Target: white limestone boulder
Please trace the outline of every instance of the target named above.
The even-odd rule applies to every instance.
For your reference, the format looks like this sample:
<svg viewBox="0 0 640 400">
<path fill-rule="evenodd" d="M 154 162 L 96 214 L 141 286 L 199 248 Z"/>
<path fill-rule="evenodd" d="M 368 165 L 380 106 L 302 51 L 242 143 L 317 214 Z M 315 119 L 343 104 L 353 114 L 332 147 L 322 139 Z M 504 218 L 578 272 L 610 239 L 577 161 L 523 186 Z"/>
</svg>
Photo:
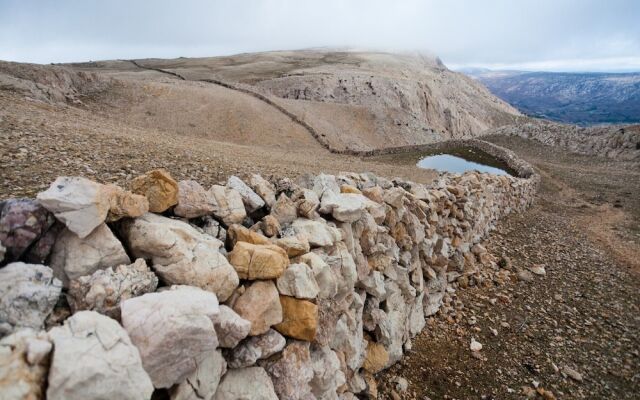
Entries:
<svg viewBox="0 0 640 400">
<path fill-rule="evenodd" d="M 324 261 L 322 257 L 315 253 L 312 252 L 301 255 L 297 261 L 307 264 L 312 270 L 319 289 L 318 298 L 323 299 L 329 299 L 336 295 L 338 286 L 336 278 L 328 264 Z"/>
<path fill-rule="evenodd" d="M 283 350 L 286 344 L 286 339 L 274 329 L 270 329 L 265 333 L 257 336 L 253 336 L 243 341 L 237 346 L 227 353 L 227 358 L 230 368 L 242 368 L 254 365 L 258 360 L 267 358 Z"/>
<path fill-rule="evenodd" d="M 153 391 L 153 386 L 149 377 L 143 368 L 138 350 L 131 342 L 127 333 L 115 320 L 92 311 L 80 311 L 67 320 L 63 326 L 52 328 L 49 332 L 49 337 L 54 344 L 54 348 L 48 382 L 47 398 L 51 400 L 97 399 L 102 398 L 125 399 L 137 400 L 150 398 Z"/>
<path fill-rule="evenodd" d="M 8 400 L 19 399 L 44 399 L 44 392 L 49 366 L 49 357 L 52 347 L 45 331 L 37 332 L 31 329 L 22 329 L 0 340 L 0 398 Z"/>
<path fill-rule="evenodd" d="M 61 282 L 53 276 L 53 271 L 48 267 L 37 264 L 28 264 L 20 262 L 14 262 L 0 269 L 0 336 L 10 333 L 19 328 L 31 328 L 37 330 L 42 328 L 47 317 L 51 313 L 59 298 L 62 288 Z"/>
<path fill-rule="evenodd" d="M 220 219 L 228 226 L 235 224 L 240 224 L 247 216 L 242 197 L 236 190 L 224 186 L 214 185 L 209 190 L 209 194 L 211 195 L 215 205 L 213 213 L 216 217 Z"/>
<path fill-rule="evenodd" d="M 219 343 L 219 347 L 228 348 L 235 348 L 241 340 L 248 336 L 251 329 L 251 322 L 242 318 L 232 309 L 225 305 L 220 305 L 220 312 L 213 319 L 215 329 Z"/>
<path fill-rule="evenodd" d="M 163 281 L 169 284 L 181 284 L 195 286 L 215 293 L 221 301 L 225 301 L 239 284 L 239 277 L 235 270 L 220 251 L 222 242 L 208 235 L 202 233 L 187 223 L 153 214 L 148 213 L 134 220 L 128 220 L 123 223 L 121 228 L 124 239 L 134 257 L 138 258 L 151 259 L 152 267 Z"/>
<path fill-rule="evenodd" d="M 221 379 L 227 370 L 227 365 L 225 360 L 222 355 L 220 350 L 209 351 L 196 361 L 197 365 L 195 371 L 182 382 L 172 387 L 169 393 L 171 400 L 210 400 L 214 397 Z"/>
<path fill-rule="evenodd" d="M 280 294 L 294 297 L 302 299 L 314 299 L 318 296 L 319 288 L 314 276 L 313 271 L 305 264 L 300 263 L 298 264 L 291 264 L 277 280 L 277 287 Z"/>
<path fill-rule="evenodd" d="M 260 367 L 249 367 L 251 368 L 232 369 L 227 371 L 219 385 L 215 395 L 214 400 L 279 400 L 275 392 L 271 379 L 264 369 Z"/>
<path fill-rule="evenodd" d="M 313 371 L 313 377 L 310 382 L 311 390 L 316 399 L 321 400 L 333 400 L 338 398 L 337 389 L 346 383 L 346 379 L 344 373 L 340 370 L 341 366 L 340 361 L 335 351 L 331 350 L 328 346 L 321 346 L 313 344 L 311 348 L 311 364 Z"/>
<path fill-rule="evenodd" d="M 212 320 L 219 314 L 218 300 L 214 294 L 195 287 L 183 286 L 174 286 L 169 290 L 153 293 L 129 299 L 121 303 L 122 324 L 140 352 L 144 368 L 151 378 L 156 388 L 168 388 L 183 381 L 195 371 L 203 355 L 215 350 L 218 345 L 218 341 Z"/>
<path fill-rule="evenodd" d="M 93 274 L 95 271 L 123 264 L 130 264 L 131 262 L 123 246 L 106 224 L 102 223 L 95 228 L 90 234 L 83 238 L 80 237 L 68 229 L 64 229 L 58 236 L 52 250 L 50 261 L 50 265 L 56 276 L 62 281 L 64 286 L 68 287 L 70 280 Z"/>
<path fill-rule="evenodd" d="M 197 182 L 193 180 L 178 181 L 178 203 L 173 210 L 175 215 L 190 219 L 204 216 L 212 214 L 215 209 L 215 203 L 211 196 L 212 195 Z"/>
<path fill-rule="evenodd" d="M 283 312 L 277 288 L 271 280 L 265 281 L 256 281 L 247 288 L 244 293 L 239 296 L 233 305 L 233 310 L 243 318 L 251 322 L 251 329 L 249 334 L 252 336 L 259 335 L 267 332 L 271 326 L 281 323 L 283 319 Z"/>
<path fill-rule="evenodd" d="M 264 201 L 269 208 L 273 206 L 276 201 L 275 192 L 276 194 L 275 188 L 272 184 L 260 176 L 260 175 L 254 174 L 249 178 L 249 185 Z"/>
<path fill-rule="evenodd" d="M 311 392 L 310 382 L 314 376 L 309 349 L 309 343 L 295 340 L 288 345 L 277 359 L 269 359 L 264 361 L 264 367 L 272 380 L 276 394 L 281 399 L 301 400 L 314 398 Z"/>
<path fill-rule="evenodd" d="M 244 204 L 246 210 L 249 214 L 265 206 L 265 201 L 253 190 L 243 181 L 239 178 L 235 176 L 230 176 L 227 182 L 227 188 L 233 189 L 239 193 L 241 197 Z"/>
<path fill-rule="evenodd" d="M 110 194 L 104 185 L 98 183 L 82 177 L 58 177 L 47 190 L 38 194 L 37 198 L 41 205 L 54 214 L 56 218 L 65 224 L 69 230 L 76 234 L 81 238 L 88 236 L 93 230 L 105 221 L 109 211 L 111 199 Z"/>
<path fill-rule="evenodd" d="M 99 270 L 88 276 L 83 276 L 70 282 L 67 297 L 72 312 L 84 310 L 92 310 L 119 320 L 120 316 L 120 303 L 127 299 L 157 290 L 158 278 L 149 268 L 143 259 L 137 259 L 134 263 L 129 265 L 125 264 L 103 270 Z"/>
<path fill-rule="evenodd" d="M 304 235 L 307 239 L 311 247 L 318 247 L 331 246 L 335 241 L 340 239 L 339 234 L 335 231 L 323 221 L 317 220 L 297 219 L 292 222 L 291 226 L 295 233 Z"/>
</svg>

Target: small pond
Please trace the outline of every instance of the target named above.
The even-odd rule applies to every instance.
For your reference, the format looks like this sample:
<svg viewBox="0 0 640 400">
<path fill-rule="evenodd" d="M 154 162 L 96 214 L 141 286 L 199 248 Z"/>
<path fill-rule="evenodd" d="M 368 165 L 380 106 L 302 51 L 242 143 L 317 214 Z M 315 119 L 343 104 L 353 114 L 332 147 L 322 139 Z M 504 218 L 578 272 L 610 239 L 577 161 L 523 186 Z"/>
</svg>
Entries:
<svg viewBox="0 0 640 400">
<path fill-rule="evenodd" d="M 448 172 L 452 172 L 460 174 L 467 171 L 474 171 L 485 172 L 497 175 L 509 175 L 508 167 L 501 162 L 486 154 L 475 149 L 467 148 L 469 149 L 455 149 L 458 151 L 448 151 L 445 153 L 427 155 L 419 160 L 416 165 L 420 168 L 434 169 L 438 171 Z"/>
<path fill-rule="evenodd" d="M 380 161 L 407 165 L 412 164 L 422 169 L 431 169 L 442 172 L 461 173 L 468 171 L 476 171 L 500 175 L 517 175 L 506 163 L 476 148 L 465 146 L 453 146 L 451 147 L 441 147 L 436 149 L 384 155 L 376 157 Z"/>
</svg>

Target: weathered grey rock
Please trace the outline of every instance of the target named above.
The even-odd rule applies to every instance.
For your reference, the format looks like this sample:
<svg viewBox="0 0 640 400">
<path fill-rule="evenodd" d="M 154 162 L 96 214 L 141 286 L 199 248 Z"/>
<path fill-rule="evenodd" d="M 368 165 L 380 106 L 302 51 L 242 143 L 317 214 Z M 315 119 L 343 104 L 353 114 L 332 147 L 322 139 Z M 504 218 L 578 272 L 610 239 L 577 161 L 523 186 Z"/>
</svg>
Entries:
<svg viewBox="0 0 640 400">
<path fill-rule="evenodd" d="M 38 203 L 34 200 L 28 199 L 11 199 L 0 202 L 0 244 L 4 249 L 4 258 L 5 262 L 9 262 L 16 261 L 22 257 L 33 244 L 49 230 L 55 221 L 54 216 Z M 0 265 L 3 261 L 3 257 L 0 257 Z"/>
<path fill-rule="evenodd" d="M 283 350 L 286 344 L 286 339 L 280 333 L 270 328 L 266 333 L 257 336 L 253 336 L 242 342 L 236 347 L 228 353 L 227 358 L 230 368 L 241 368 L 254 365 L 258 360 L 267 358 Z"/>
<path fill-rule="evenodd" d="M 376 331 L 378 342 L 382 342 L 386 347 L 389 354 L 389 366 L 397 361 L 403 356 L 403 345 L 408 337 L 407 320 L 409 316 L 410 309 L 400 287 L 396 282 L 390 280 L 385 282 L 385 288 L 387 292 L 387 297 L 382 308 L 385 312 L 387 317 L 384 326 L 380 327 L 380 331 Z"/>
<path fill-rule="evenodd" d="M 64 229 L 58 236 L 53 248 L 50 261 L 50 265 L 56 277 L 62 281 L 64 286 L 68 287 L 70 280 L 93 274 L 95 271 L 131 262 L 123 246 L 106 224 L 103 223 L 97 226 L 90 234 L 83 238 L 80 237 L 68 229 Z"/>
<path fill-rule="evenodd" d="M 396 209 L 400 209 L 403 205 L 404 198 L 407 193 L 405 190 L 400 187 L 395 187 L 385 191 L 383 197 L 385 202 L 390 205 Z"/>
<path fill-rule="evenodd" d="M 289 257 L 295 257 L 307 253 L 310 249 L 310 245 L 305 235 L 299 234 L 297 235 L 287 236 L 280 238 L 275 241 L 275 244 L 285 250 Z"/>
<path fill-rule="evenodd" d="M 297 208 L 294 202 L 285 194 L 281 193 L 277 200 L 271 208 L 271 214 L 278 222 L 282 226 L 287 225 L 294 221 L 297 217 Z"/>
<path fill-rule="evenodd" d="M 65 225 L 59 222 L 55 222 L 39 239 L 32 244 L 22 258 L 23 261 L 34 264 L 46 264 L 51 252 L 59 234 L 65 229 Z"/>
<path fill-rule="evenodd" d="M 219 250 L 222 245 L 220 241 L 200 232 L 187 223 L 148 213 L 143 216 L 134 220 L 126 220 L 121 227 L 124 239 L 134 257 L 140 258 L 151 259 L 152 267 L 164 282 L 171 284 L 183 284 L 195 286 L 215 293 L 221 301 L 225 301 L 239 284 L 238 274 Z"/>
<path fill-rule="evenodd" d="M 280 399 L 303 400 L 315 398 L 311 392 L 311 387 L 309 383 L 313 379 L 314 373 L 312 368 L 308 342 L 293 341 L 284 349 L 280 357 L 275 360 L 265 360 L 264 365 L 265 369 L 271 378 L 277 395 Z"/>
<path fill-rule="evenodd" d="M 20 328 L 31 328 L 37 330 L 42 328 L 47 317 L 52 311 L 57 302 L 61 292 L 62 286 L 61 282 L 53 276 L 53 271 L 48 267 L 41 265 L 16 262 L 8 265 L 0 270 L 0 337 Z"/>
<path fill-rule="evenodd" d="M 330 192 L 334 194 L 340 193 L 340 187 L 337 182 L 335 176 L 321 173 L 314 178 L 312 190 L 317 194 L 318 198 L 322 199 L 325 193 Z"/>
<path fill-rule="evenodd" d="M 90 234 L 94 229 L 105 221 L 110 207 L 110 198 L 101 184 L 81 177 L 58 177 L 47 190 L 38 194 L 37 199 L 46 209 L 50 211 L 72 231 L 82 238 Z"/>
<path fill-rule="evenodd" d="M 426 277 L 428 277 L 425 288 L 426 291 L 426 295 L 423 300 L 424 302 L 424 313 L 425 317 L 431 316 L 438 311 L 442 304 L 442 300 L 446 291 L 447 281 L 446 274 L 442 271 L 436 272 L 432 269 L 428 267 Z"/>
<path fill-rule="evenodd" d="M 158 284 L 158 278 L 149 268 L 143 259 L 138 259 L 131 265 L 120 265 L 114 268 L 108 268 L 104 270 L 99 270 L 88 276 L 83 276 L 70 282 L 67 298 L 72 311 L 91 310 L 104 314 L 118 320 L 120 319 L 120 303 L 127 299 L 155 291 Z"/>
<path fill-rule="evenodd" d="M 369 294 L 375 297 L 381 301 L 385 299 L 386 291 L 384 285 L 384 277 L 382 273 L 378 271 L 371 271 L 371 273 L 364 279 L 358 282 L 359 287 L 362 287 Z"/>
<path fill-rule="evenodd" d="M 317 195 L 313 190 L 307 189 L 302 189 L 294 193 L 292 197 L 296 204 L 299 216 L 310 219 L 314 219 L 319 217 L 317 211 L 320 205 L 320 200 Z"/>
<path fill-rule="evenodd" d="M 333 350 L 340 351 L 344 354 L 346 364 L 353 372 L 362 366 L 366 352 L 366 342 L 363 336 L 362 314 L 364 305 L 363 297 L 366 295 L 362 292 L 362 297 L 357 293 L 353 293 L 349 308 L 339 318 L 335 327 L 335 332 L 330 345 Z"/>
<path fill-rule="evenodd" d="M 186 218 L 195 218 L 212 214 L 215 209 L 215 203 L 211 196 L 211 194 L 207 191 L 197 182 L 193 180 L 186 180 L 178 182 L 178 203 L 173 211 L 175 215 Z"/>
<path fill-rule="evenodd" d="M 121 303 L 122 324 L 140 352 L 143 365 L 156 388 L 168 388 L 183 381 L 196 370 L 198 361 L 202 359 L 202 355 L 216 350 L 218 342 L 212 321 L 219 312 L 218 302 L 214 294 L 195 287 L 183 286 L 174 286 L 169 290 L 147 294 L 127 300 Z"/>
<path fill-rule="evenodd" d="M 54 348 L 48 382 L 47 398 L 52 400 L 61 399 L 67 400 L 96 398 L 139 399 L 150 398 L 153 388 L 151 381 L 142 366 L 139 352 L 131 342 L 127 333 L 117 322 L 112 319 L 92 311 L 81 311 L 68 319 L 63 326 L 53 328 L 49 332 L 49 337 L 54 344 Z"/>
<path fill-rule="evenodd" d="M 22 329 L 0 340 L 0 396 L 3 400 L 36 399 L 44 398 L 44 389 L 49 367 L 49 357 L 52 347 L 45 331 L 37 332 L 30 329 Z"/>
<path fill-rule="evenodd" d="M 260 176 L 261 175 L 254 174 L 249 178 L 249 185 L 264 201 L 269 208 L 273 206 L 276 201 L 275 192 L 275 187 L 269 182 Z"/>
<path fill-rule="evenodd" d="M 226 363 L 220 351 L 216 350 L 203 354 L 201 359 L 196 360 L 196 370 L 181 383 L 171 388 L 170 393 L 171 400 L 210 400 L 214 398 L 217 388 L 222 377 L 227 371 Z"/>
<path fill-rule="evenodd" d="M 280 294 L 303 299 L 312 299 L 316 298 L 319 292 L 318 284 L 317 284 L 312 270 L 305 264 L 291 264 L 277 280 L 277 287 Z"/>
<path fill-rule="evenodd" d="M 205 216 L 203 219 L 203 224 L 201 228 L 204 233 L 209 235 L 219 240 L 223 243 L 226 241 L 227 233 L 226 231 L 217 220 L 209 216 Z"/>
<path fill-rule="evenodd" d="M 328 264 L 318 255 L 318 254 L 310 252 L 312 253 L 307 253 L 299 257 L 299 261 L 308 265 L 312 270 L 319 289 L 318 298 L 325 299 L 333 298 L 337 294 L 338 285 L 336 281 L 336 278 Z"/>
<path fill-rule="evenodd" d="M 260 367 L 249 367 L 251 368 L 233 369 L 229 370 L 224 376 L 216 392 L 214 399 L 217 400 L 278 400 L 278 396 L 276 395 L 272 381 L 266 371 Z"/>
<path fill-rule="evenodd" d="M 341 370 L 340 361 L 336 353 L 327 346 L 312 345 L 311 352 L 311 363 L 313 370 L 313 377 L 310 384 L 313 395 L 319 400 L 332 400 L 338 398 L 337 389 L 346 383 L 346 379 L 344 374 Z"/>
<path fill-rule="evenodd" d="M 336 220 L 344 222 L 354 222 L 360 219 L 367 203 L 367 198 L 360 194 L 350 193 L 340 193 L 326 192 L 323 196 L 320 208 L 326 213 L 330 213 Z"/>
<path fill-rule="evenodd" d="M 251 322 L 250 336 L 254 336 L 266 333 L 270 327 L 282 322 L 283 314 L 278 292 L 276 287 L 272 281 L 256 281 L 248 287 L 244 293 L 240 295 L 233 305 L 233 310 L 241 316 L 242 318 Z"/>
<path fill-rule="evenodd" d="M 215 329 L 219 343 L 219 347 L 230 348 L 236 347 L 240 341 L 248 335 L 251 329 L 251 322 L 242 318 L 232 309 L 225 305 L 220 305 L 220 310 L 219 314 L 215 316 L 213 320 Z"/>
<path fill-rule="evenodd" d="M 242 198 L 236 190 L 218 185 L 214 185 L 208 190 L 213 199 L 215 205 L 213 214 L 224 222 L 228 226 L 235 224 L 240 224 L 246 216 L 246 212 Z"/>
<path fill-rule="evenodd" d="M 268 237 L 272 237 L 276 236 L 280 233 L 281 229 L 280 223 L 278 221 L 273 215 L 266 215 L 260 223 L 261 231 Z"/>
<path fill-rule="evenodd" d="M 355 263 L 344 242 L 337 242 L 334 247 L 329 248 L 329 252 L 325 261 L 329 264 L 337 281 L 338 289 L 337 297 L 343 298 L 353 291 L 353 288 L 357 280 L 357 271 Z"/>
<path fill-rule="evenodd" d="M 312 247 L 321 247 L 333 245 L 334 241 L 339 240 L 336 233 L 325 223 L 319 221 L 319 220 L 295 219 L 291 225 L 293 229 L 297 234 L 301 234 L 305 236 Z"/>
<path fill-rule="evenodd" d="M 255 192 L 243 181 L 239 178 L 235 176 L 230 176 L 227 182 L 227 187 L 236 190 L 240 195 L 244 204 L 245 208 L 248 213 L 252 213 L 257 210 L 265 206 L 265 201 Z"/>
</svg>

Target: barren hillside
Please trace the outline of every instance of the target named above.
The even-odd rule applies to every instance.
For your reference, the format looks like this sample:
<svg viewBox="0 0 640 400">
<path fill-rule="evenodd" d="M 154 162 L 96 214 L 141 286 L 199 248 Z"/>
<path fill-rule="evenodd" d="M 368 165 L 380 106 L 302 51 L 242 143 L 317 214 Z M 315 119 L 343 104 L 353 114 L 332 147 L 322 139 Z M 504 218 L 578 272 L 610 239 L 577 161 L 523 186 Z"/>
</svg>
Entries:
<svg viewBox="0 0 640 400">
<path fill-rule="evenodd" d="M 143 80 L 145 86 L 134 89 L 145 97 L 144 104 L 136 103 L 136 107 L 122 106 L 119 117 L 149 125 L 140 114 L 141 108 L 158 108 L 162 102 L 171 102 L 169 93 L 159 94 L 157 88 L 150 89 L 160 82 L 170 83 L 181 90 L 201 92 L 203 86 L 180 81 L 179 77 L 192 81 L 210 80 L 261 95 L 283 108 L 314 129 L 328 147 L 337 150 L 362 150 L 431 142 L 443 139 L 474 136 L 486 129 L 513 122 L 520 113 L 492 95 L 481 85 L 466 76 L 450 71 L 436 59 L 420 55 L 317 51 L 297 51 L 245 54 L 236 56 L 195 59 L 182 58 L 170 60 L 151 59 L 137 60 L 137 71 L 133 63 L 124 61 L 72 64 L 71 68 L 118 78 L 134 86 Z M 220 85 L 209 82 L 204 90 L 211 97 L 216 90 L 224 99 L 210 100 L 228 105 L 228 113 L 208 111 L 225 126 L 227 118 L 233 118 L 231 110 L 246 110 L 247 93 L 220 91 Z M 191 109 L 198 110 L 203 108 L 201 95 L 182 96 L 195 103 Z M 166 128 L 165 119 L 152 118 L 157 128 Z M 262 116 L 277 109 L 256 109 L 254 114 Z M 227 141 L 233 132 L 219 132 L 220 138 Z M 177 76 L 147 70 L 143 68 L 151 68 L 173 73 Z M 276 131 L 273 140 L 281 141 L 281 132 Z M 268 140 L 263 137 L 272 131 L 266 128 L 259 140 Z"/>
</svg>

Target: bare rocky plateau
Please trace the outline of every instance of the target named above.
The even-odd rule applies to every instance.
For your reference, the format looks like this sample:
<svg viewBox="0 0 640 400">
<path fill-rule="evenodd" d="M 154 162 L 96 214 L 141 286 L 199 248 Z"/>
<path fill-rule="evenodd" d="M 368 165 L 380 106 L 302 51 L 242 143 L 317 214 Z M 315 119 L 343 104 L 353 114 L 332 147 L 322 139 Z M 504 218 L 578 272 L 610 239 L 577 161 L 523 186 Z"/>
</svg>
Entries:
<svg viewBox="0 0 640 400">
<path fill-rule="evenodd" d="M 28 249 L 32 261 L 59 240 L 57 262 L 47 256 L 38 263 L 58 265 L 51 277 L 35 267 L 30 279 L 48 288 L 38 304 L 47 321 L 29 320 L 41 332 L 7 336 L 0 345 L 0 386 L 51 398 L 85 398 L 83 390 L 99 395 L 105 386 L 84 387 L 67 378 L 74 376 L 74 365 L 60 361 L 84 351 L 79 327 L 111 337 L 116 349 L 102 348 L 96 357 L 110 362 L 123 359 L 113 354 L 140 354 L 109 382 L 120 383 L 118 397 L 191 398 L 232 399 L 234 391 L 261 392 L 265 398 L 329 398 L 432 399 L 636 399 L 640 389 L 640 129 L 636 126 L 580 128 L 524 117 L 475 81 L 448 70 L 436 58 L 414 55 L 320 51 L 256 53 L 217 58 L 120 60 L 48 66 L 0 62 L 0 200 L 36 197 L 60 176 L 81 176 L 108 186 L 109 212 L 98 225 L 109 240 L 108 262 L 92 264 L 90 273 L 65 267 L 74 254 L 82 228 L 56 215 L 58 230 Z M 419 154 L 421 145 L 452 139 L 479 138 L 500 146 L 535 171 L 537 193 L 530 192 L 527 178 L 509 178 L 510 185 L 485 175 L 466 174 L 461 177 L 416 168 L 404 150 Z M 337 247 L 348 246 L 342 260 L 353 259 L 359 274 L 334 311 L 341 339 L 328 340 L 331 323 L 321 318 L 311 331 L 313 307 L 328 308 L 319 275 L 311 279 L 295 266 L 281 279 L 277 246 L 286 249 L 286 262 L 299 266 L 301 254 L 317 254 L 333 267 Z M 182 263 L 137 239 L 136 233 L 167 229 L 215 249 L 216 265 L 232 265 L 241 280 L 220 285 L 207 273 L 197 279 L 171 271 Z M 173 305 L 197 320 L 169 326 L 176 335 L 222 317 L 229 324 L 209 329 L 219 344 L 201 335 L 188 344 L 189 351 L 205 351 L 207 356 L 195 364 L 175 363 L 182 355 L 140 344 L 155 333 L 148 319 L 162 326 L 163 319 L 147 311 L 155 306 L 168 316 Z M 321 223 L 337 243 L 323 243 L 317 232 L 295 239 L 286 216 L 279 231 L 268 224 L 281 217 L 254 183 L 262 203 L 250 195 L 221 215 L 218 207 L 243 190 L 232 176 L 249 183 L 255 173 L 265 177 L 277 195 L 293 199 L 298 228 L 312 220 Z M 132 190 L 146 171 L 164 168 L 190 197 L 141 217 L 142 200 L 131 201 L 111 184 Z M 390 237 L 406 253 L 401 260 L 368 242 L 363 255 L 346 239 L 369 237 L 368 229 L 377 229 L 390 248 Z M 273 274 L 259 278 L 241 261 L 257 249 L 268 253 Z M 340 197 L 361 196 L 355 212 L 349 202 L 322 209 L 323 184 Z M 441 222 L 421 220 L 419 229 L 409 232 L 398 227 L 420 213 L 430 209 Z M 283 327 L 271 308 L 279 306 L 308 317 Z M 86 290 L 99 284 L 120 288 L 100 305 Z M 395 216 L 368 220 L 364 231 L 355 216 L 371 215 L 378 206 Z M 253 290 L 258 298 L 275 298 L 257 317 L 251 313 Z M 420 228 L 428 233 L 423 253 L 413 254 L 410 246 L 421 242 Z M 52 215 L 28 208 L 41 224 L 53 223 Z M 241 208 L 256 224 L 230 219 Z M 1 269 L 9 281 L 22 273 L 15 266 Z M 244 350 L 272 352 L 253 356 L 234 349 L 240 343 Z M 427 248 L 436 248 L 447 261 L 429 256 Z M 403 327 L 384 324 L 380 311 Z M 422 300 L 424 320 L 415 311 L 419 295 Z M 456 244 L 442 250 L 437 237 Z M 2 336 L 14 329 L 1 320 Z M 193 199 L 208 199 L 195 212 Z M 412 271 L 406 287 L 402 270 Z M 210 189 L 203 195 L 192 181 Z M 217 377 L 207 382 L 198 371 Z M 364 312 L 366 327 L 356 325 Z M 69 318 L 70 309 L 84 311 Z M 217 222 L 203 225 L 204 216 Z M 179 285 L 199 286 L 199 292 Z"/>
</svg>

